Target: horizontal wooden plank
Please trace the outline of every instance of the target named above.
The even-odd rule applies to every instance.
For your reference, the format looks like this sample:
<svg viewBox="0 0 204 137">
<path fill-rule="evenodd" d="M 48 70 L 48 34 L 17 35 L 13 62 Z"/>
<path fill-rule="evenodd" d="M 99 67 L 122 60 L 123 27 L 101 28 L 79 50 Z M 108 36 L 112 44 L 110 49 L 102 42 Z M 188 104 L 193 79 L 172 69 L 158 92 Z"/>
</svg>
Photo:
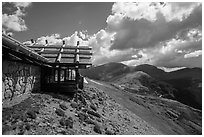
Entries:
<svg viewBox="0 0 204 137">
<path fill-rule="evenodd" d="M 56 54 L 61 53 L 59 52 L 61 51 L 51 50 L 44 50 L 44 51 L 39 53 L 44 54 Z M 94 54 L 88 51 L 80 51 L 76 54 L 82 55 L 91 55 Z M 77 53 L 74 51 L 62 51 L 64 52 L 60 52 L 63 54 L 75 54 Z"/>
<path fill-rule="evenodd" d="M 79 65 L 77 66 L 86 65 L 92 65 L 92 63 L 90 62 L 82 62 L 84 63 L 80 62 L 78 64 L 74 63 L 60 63 L 56 62 L 52 62 L 50 63 L 49 64 L 49 65 L 56 66 L 56 65 L 65 66 L 74 66 Z"/>
<path fill-rule="evenodd" d="M 91 59 L 91 56 L 79 56 L 79 59 Z M 74 59 L 76 57 L 72 56 L 61 56 L 61 58 Z M 57 58 L 57 56 L 44 56 L 44 57 L 49 59 L 50 58 Z"/>
<path fill-rule="evenodd" d="M 47 45 L 46 47 L 43 45 L 36 45 L 32 46 L 26 46 L 32 49 L 34 48 L 38 48 L 53 49 L 59 49 L 63 46 L 59 45 Z M 79 46 L 78 49 L 83 50 L 92 50 L 92 47 L 86 46 Z M 63 47 L 63 49 L 75 49 L 78 47 L 76 46 L 69 46 L 65 45 L 67 46 Z"/>
</svg>

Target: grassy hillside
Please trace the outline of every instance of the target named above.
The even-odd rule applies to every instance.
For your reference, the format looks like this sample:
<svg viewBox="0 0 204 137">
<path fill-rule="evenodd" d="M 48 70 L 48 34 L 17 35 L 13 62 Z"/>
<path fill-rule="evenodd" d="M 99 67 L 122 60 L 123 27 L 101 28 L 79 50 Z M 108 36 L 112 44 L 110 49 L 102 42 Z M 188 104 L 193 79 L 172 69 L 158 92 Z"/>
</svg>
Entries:
<svg viewBox="0 0 204 137">
<path fill-rule="evenodd" d="M 196 108 L 201 109 L 202 105 L 202 68 L 186 68 L 179 70 L 171 72 L 166 72 L 152 65 L 145 64 L 132 67 L 127 66 L 121 63 L 109 63 L 99 66 L 90 68 L 82 71 L 82 75 L 92 79 L 112 82 L 119 81 L 119 83 L 126 87 L 129 91 L 133 92 L 137 91 L 137 93 L 143 93 L 138 91 L 139 87 L 141 87 L 139 91 L 143 91 L 144 93 L 148 90 L 150 90 L 146 93 L 153 93 L 161 95 L 162 92 L 163 97 L 172 98 L 172 97 L 177 100 L 192 107 Z M 144 72 L 145 75 L 134 75 L 134 72 Z M 150 77 L 143 78 L 147 73 Z M 137 79 L 133 83 L 131 85 L 133 79 Z"/>
</svg>

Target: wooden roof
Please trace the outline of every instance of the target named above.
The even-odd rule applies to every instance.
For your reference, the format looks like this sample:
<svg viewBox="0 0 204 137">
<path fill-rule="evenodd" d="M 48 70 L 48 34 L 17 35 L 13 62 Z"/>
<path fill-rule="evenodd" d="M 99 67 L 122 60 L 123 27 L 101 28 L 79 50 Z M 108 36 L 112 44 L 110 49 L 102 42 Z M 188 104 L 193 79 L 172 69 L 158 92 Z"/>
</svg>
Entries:
<svg viewBox="0 0 204 137">
<path fill-rule="evenodd" d="M 40 55 L 48 59 L 50 64 L 54 65 L 58 64 L 65 65 L 92 65 L 92 63 L 90 61 L 92 53 L 91 52 L 92 48 L 88 46 L 80 46 L 78 41 L 77 43 L 78 44 L 74 46 L 72 45 L 66 45 L 64 40 L 62 43 L 58 45 L 49 45 L 47 40 L 45 45 L 35 43 L 31 43 L 33 44 L 26 46 L 28 47 Z"/>
<path fill-rule="evenodd" d="M 9 58 L 9 57 L 16 58 L 14 59 L 25 61 L 31 63 L 44 64 L 48 62 L 49 60 L 46 58 L 38 54 L 32 50 L 25 46 L 20 42 L 4 34 L 2 34 L 2 48 L 3 52 L 2 53 L 4 57 L 5 57 L 5 56 Z"/>
<path fill-rule="evenodd" d="M 23 56 L 27 56 L 30 60 L 35 60 L 35 61 L 44 63 L 50 65 L 54 66 L 58 65 L 65 66 L 79 66 L 79 68 L 86 68 L 87 65 L 92 65 L 91 61 L 90 61 L 92 54 L 91 52 L 92 48 L 88 46 L 83 46 L 79 45 L 79 42 L 77 42 L 77 45 L 66 45 L 64 41 L 59 45 L 49 45 L 47 39 L 45 45 L 34 43 L 33 43 L 29 45 L 24 45 L 18 41 L 4 34 L 2 34 L 2 44 L 4 48 L 9 50 L 5 50 L 3 51 L 8 51 L 13 53 L 13 55 L 15 51 L 15 55 L 17 59 L 18 57 L 16 56 L 20 56 L 24 58 Z"/>
</svg>

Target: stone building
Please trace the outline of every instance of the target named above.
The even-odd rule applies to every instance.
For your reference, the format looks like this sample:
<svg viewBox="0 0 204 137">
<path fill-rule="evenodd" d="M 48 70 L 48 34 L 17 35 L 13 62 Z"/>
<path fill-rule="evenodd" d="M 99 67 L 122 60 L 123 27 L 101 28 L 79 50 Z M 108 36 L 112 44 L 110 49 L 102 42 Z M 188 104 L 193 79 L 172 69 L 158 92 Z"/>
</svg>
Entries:
<svg viewBox="0 0 204 137">
<path fill-rule="evenodd" d="M 74 91 L 78 88 L 83 88 L 83 77 L 79 73 L 78 69 L 86 68 L 87 66 L 91 65 L 90 60 L 92 53 L 90 52 L 91 48 L 87 46 L 78 46 L 80 45 L 74 46 L 66 45 L 64 41 L 63 41 L 62 45 L 49 45 L 47 40 L 45 45 L 40 45 L 37 43 L 33 43 L 30 45 L 24 45 L 18 41 L 6 35 L 2 34 L 2 101 L 4 102 L 12 100 L 17 97 L 24 95 L 28 95 L 32 92 L 44 91 L 49 90 L 49 91 L 68 92 Z M 87 61 L 81 61 L 83 60 L 89 60 Z"/>
</svg>

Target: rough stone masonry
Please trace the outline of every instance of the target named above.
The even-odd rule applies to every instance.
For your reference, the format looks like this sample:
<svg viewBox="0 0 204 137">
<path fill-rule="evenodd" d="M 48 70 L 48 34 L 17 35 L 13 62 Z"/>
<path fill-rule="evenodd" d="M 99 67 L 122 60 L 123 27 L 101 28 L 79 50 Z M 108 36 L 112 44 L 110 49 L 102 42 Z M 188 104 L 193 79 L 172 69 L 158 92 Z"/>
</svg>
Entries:
<svg viewBox="0 0 204 137">
<path fill-rule="evenodd" d="M 40 90 L 40 67 L 29 64 L 5 60 L 3 60 L 2 63 L 2 100 L 3 102 L 7 101 L 11 101 L 13 98 L 18 97 L 25 94 L 30 93 L 33 91 Z"/>
</svg>

